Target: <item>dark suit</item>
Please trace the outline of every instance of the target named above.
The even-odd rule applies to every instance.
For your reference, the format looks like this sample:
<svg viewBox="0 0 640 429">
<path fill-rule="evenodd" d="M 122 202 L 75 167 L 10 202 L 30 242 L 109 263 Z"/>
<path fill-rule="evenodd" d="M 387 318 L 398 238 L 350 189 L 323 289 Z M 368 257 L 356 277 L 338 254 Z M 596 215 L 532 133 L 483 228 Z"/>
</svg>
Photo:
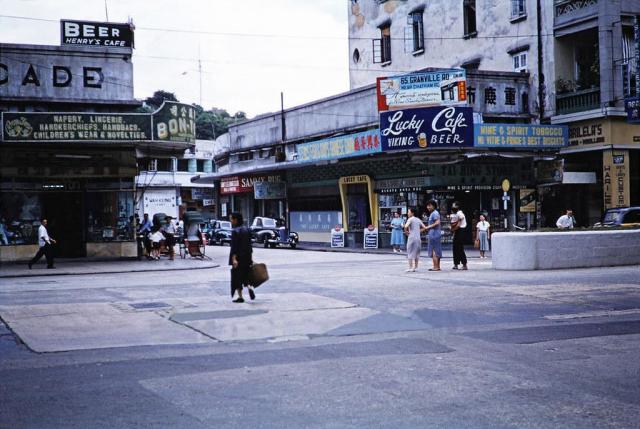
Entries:
<svg viewBox="0 0 640 429">
<path fill-rule="evenodd" d="M 237 290 L 241 291 L 244 285 L 246 285 L 246 280 L 252 261 L 252 248 L 250 231 L 244 226 L 233 228 L 231 238 L 231 245 L 229 259 L 229 265 L 232 265 L 233 258 L 234 254 L 238 262 L 237 268 L 231 268 L 231 296 L 233 297 L 235 291 Z"/>
</svg>

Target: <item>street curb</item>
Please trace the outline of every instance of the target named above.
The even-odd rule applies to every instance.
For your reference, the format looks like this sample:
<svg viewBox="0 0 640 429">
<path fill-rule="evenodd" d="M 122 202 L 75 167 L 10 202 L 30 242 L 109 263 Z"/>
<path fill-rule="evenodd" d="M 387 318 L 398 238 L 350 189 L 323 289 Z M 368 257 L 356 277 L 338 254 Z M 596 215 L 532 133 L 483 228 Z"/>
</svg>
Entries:
<svg viewBox="0 0 640 429">
<path fill-rule="evenodd" d="M 201 270 L 206 269 L 219 268 L 220 264 L 213 264 L 213 265 L 189 267 L 154 269 L 151 268 L 147 269 L 131 270 L 97 271 L 87 271 L 79 272 L 59 271 L 45 272 L 43 273 L 33 272 L 22 274 L 14 274 L 4 275 L 0 274 L 0 279 L 5 278 L 18 278 L 35 277 L 58 276 L 86 275 L 101 274 L 114 274 L 146 272 L 182 271 L 193 270 Z"/>
</svg>

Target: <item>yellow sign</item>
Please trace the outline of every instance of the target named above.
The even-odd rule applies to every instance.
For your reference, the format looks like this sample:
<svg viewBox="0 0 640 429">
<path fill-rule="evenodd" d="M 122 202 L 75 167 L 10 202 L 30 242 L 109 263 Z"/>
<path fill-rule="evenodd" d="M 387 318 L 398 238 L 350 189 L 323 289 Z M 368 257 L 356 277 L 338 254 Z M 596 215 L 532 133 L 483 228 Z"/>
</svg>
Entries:
<svg viewBox="0 0 640 429">
<path fill-rule="evenodd" d="M 596 119 L 598 120 L 580 121 L 569 124 L 569 146 L 575 146 L 597 144 L 636 144 L 640 143 L 640 128 L 636 125 L 627 123 L 624 119 Z"/>
<path fill-rule="evenodd" d="M 603 191 L 604 199 L 604 209 L 630 206 L 630 192 L 629 151 L 625 150 L 607 150 L 603 152 L 603 181 L 604 187 Z"/>
<path fill-rule="evenodd" d="M 502 182 L 502 189 L 504 192 L 508 192 L 510 190 L 511 186 L 510 182 L 508 179 L 504 179 Z"/>
<path fill-rule="evenodd" d="M 536 197 L 534 189 L 522 189 L 519 191 L 520 207 L 520 213 L 536 213 Z"/>
<path fill-rule="evenodd" d="M 358 176 L 353 176 L 341 177 L 339 180 L 339 184 L 354 184 L 365 183 L 369 183 L 370 179 L 367 175 L 356 175 Z"/>
</svg>

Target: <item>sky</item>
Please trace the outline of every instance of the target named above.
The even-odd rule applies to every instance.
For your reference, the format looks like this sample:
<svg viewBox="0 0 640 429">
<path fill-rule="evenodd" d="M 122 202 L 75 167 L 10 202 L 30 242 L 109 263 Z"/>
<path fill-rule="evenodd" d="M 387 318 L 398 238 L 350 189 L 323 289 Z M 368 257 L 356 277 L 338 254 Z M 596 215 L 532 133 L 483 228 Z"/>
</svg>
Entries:
<svg viewBox="0 0 640 429">
<path fill-rule="evenodd" d="M 284 92 L 285 108 L 301 104 L 348 90 L 348 2 L 344 0 L 108 0 L 100 0 L 0 0 L 0 42 L 53 45 L 60 44 L 60 19 L 106 21 L 106 12 L 111 22 L 127 22 L 130 17 L 136 26 L 133 61 L 135 98 L 144 99 L 159 89 L 175 93 L 181 102 L 200 104 L 200 77 L 197 58 L 201 58 L 202 106 L 223 108 L 232 113 L 243 110 L 250 116 L 280 110 L 280 93 Z M 16 19 L 7 16 L 31 18 Z"/>
</svg>

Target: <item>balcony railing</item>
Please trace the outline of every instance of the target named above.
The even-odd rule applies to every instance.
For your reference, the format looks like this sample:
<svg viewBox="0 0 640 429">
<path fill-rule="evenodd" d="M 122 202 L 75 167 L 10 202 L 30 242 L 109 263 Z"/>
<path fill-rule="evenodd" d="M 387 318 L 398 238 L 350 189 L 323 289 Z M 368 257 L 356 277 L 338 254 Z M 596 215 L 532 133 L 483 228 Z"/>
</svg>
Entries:
<svg viewBox="0 0 640 429">
<path fill-rule="evenodd" d="M 593 89 L 582 90 L 569 93 L 558 94 L 556 97 L 556 109 L 558 115 L 579 112 L 600 108 L 600 88 L 591 88 Z"/>
</svg>

